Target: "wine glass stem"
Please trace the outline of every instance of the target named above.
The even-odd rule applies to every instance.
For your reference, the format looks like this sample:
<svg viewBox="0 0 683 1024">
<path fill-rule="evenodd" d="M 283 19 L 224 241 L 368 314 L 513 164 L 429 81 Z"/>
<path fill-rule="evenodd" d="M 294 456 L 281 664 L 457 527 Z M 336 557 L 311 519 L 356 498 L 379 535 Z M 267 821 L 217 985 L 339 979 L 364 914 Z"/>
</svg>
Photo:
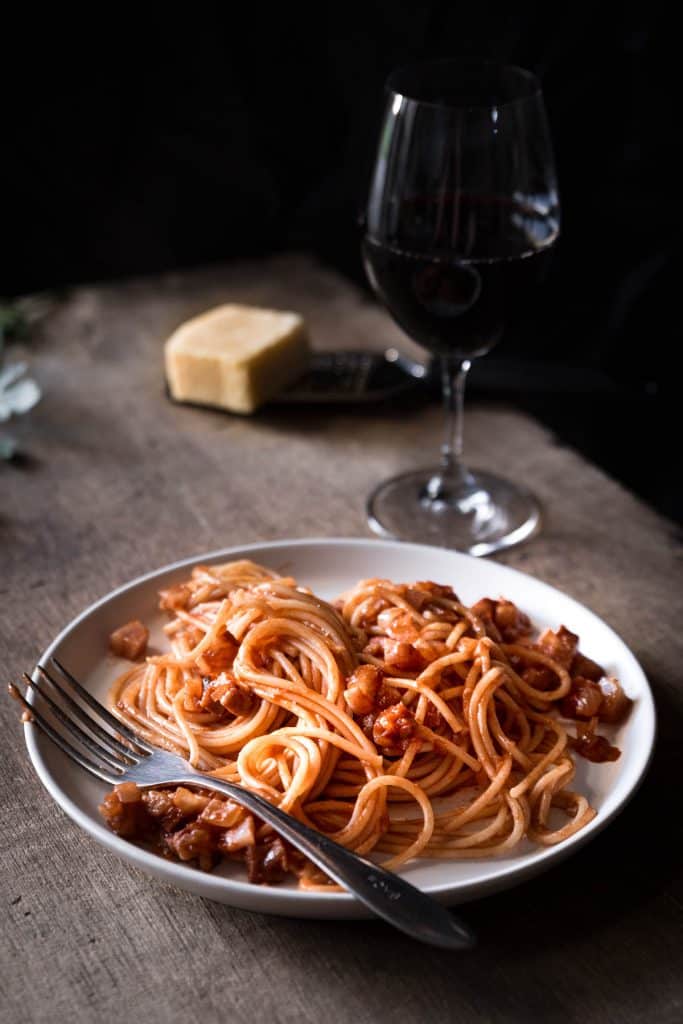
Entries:
<svg viewBox="0 0 683 1024">
<path fill-rule="evenodd" d="M 467 359 L 455 360 L 447 356 L 441 356 L 443 402 L 445 414 L 445 433 L 441 451 L 441 464 L 443 476 L 452 479 L 462 477 L 466 471 L 462 462 L 463 442 L 464 401 L 466 378 L 471 366 L 471 361 Z"/>
</svg>

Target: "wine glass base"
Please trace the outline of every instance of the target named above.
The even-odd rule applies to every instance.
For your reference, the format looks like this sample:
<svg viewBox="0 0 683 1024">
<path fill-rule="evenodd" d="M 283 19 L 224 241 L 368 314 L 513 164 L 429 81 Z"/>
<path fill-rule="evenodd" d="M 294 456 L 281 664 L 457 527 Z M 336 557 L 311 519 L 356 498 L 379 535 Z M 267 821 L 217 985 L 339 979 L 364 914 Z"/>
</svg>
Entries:
<svg viewBox="0 0 683 1024">
<path fill-rule="evenodd" d="M 449 491 L 442 485 L 440 468 L 435 467 L 410 472 L 390 479 L 379 485 L 368 498 L 367 509 L 368 522 L 374 532 L 386 538 L 425 543 L 455 549 L 478 556 L 483 556 L 519 543 L 534 534 L 540 526 L 541 510 L 537 499 L 525 488 L 484 471 L 467 470 L 462 480 Z"/>
</svg>

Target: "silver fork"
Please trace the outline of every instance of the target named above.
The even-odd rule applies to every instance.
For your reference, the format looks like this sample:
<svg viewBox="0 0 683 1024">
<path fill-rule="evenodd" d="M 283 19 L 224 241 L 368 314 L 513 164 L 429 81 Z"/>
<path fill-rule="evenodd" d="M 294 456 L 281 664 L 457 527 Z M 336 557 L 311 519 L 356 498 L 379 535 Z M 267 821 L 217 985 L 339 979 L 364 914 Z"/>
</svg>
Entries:
<svg viewBox="0 0 683 1024">
<path fill-rule="evenodd" d="M 273 828 L 335 881 L 345 887 L 378 916 L 415 939 L 446 949 L 466 949 L 474 944 L 474 936 L 467 926 L 434 900 L 399 876 L 352 852 L 302 823 L 250 790 L 200 773 L 181 757 L 153 746 L 120 721 L 92 696 L 56 658 L 51 658 L 61 677 L 38 664 L 32 679 L 24 673 L 24 681 L 42 698 L 54 719 L 55 726 L 11 683 L 9 690 L 26 708 L 33 724 L 53 741 L 68 757 L 97 778 L 111 785 L 128 781 L 145 788 L 173 785 L 199 786 L 219 792 L 238 802 Z M 50 693 L 44 682 L 50 683 Z"/>
</svg>

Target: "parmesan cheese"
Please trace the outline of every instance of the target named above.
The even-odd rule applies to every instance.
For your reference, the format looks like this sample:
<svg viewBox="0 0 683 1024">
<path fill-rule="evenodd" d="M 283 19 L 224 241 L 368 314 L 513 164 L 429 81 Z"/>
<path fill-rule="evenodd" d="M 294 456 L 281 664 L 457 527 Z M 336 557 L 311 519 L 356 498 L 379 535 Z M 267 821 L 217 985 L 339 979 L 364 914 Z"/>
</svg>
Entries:
<svg viewBox="0 0 683 1024">
<path fill-rule="evenodd" d="M 213 309 L 182 324 L 168 339 L 165 346 L 166 374 L 171 395 L 175 400 L 215 406 L 239 413 L 252 413 L 307 370 L 309 349 L 304 321 L 298 314 L 234 304 L 228 304 Z"/>
</svg>

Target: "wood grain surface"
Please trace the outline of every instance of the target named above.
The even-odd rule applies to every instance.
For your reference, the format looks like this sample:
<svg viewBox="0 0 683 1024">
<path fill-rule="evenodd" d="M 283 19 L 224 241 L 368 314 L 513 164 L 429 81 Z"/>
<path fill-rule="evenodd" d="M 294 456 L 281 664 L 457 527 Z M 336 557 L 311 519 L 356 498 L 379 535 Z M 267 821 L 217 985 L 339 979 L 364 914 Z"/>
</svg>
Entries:
<svg viewBox="0 0 683 1024">
<path fill-rule="evenodd" d="M 16 706 L 3 698 L 0 819 L 1 872 L 0 1017 L 9 1024 L 44 1021 L 235 1022 L 405 1022 L 476 1021 L 677 1022 L 683 1019 L 680 787 L 683 716 L 681 552 L 671 526 L 531 420 L 508 407 L 478 405 L 468 410 L 467 447 L 472 463 L 521 477 L 541 497 L 546 512 L 541 535 L 500 559 L 561 588 L 605 618 L 634 650 L 650 679 L 659 709 L 659 735 L 652 770 L 621 818 L 575 856 L 538 879 L 462 909 L 479 936 L 479 948 L 461 956 L 422 947 L 378 922 L 315 922 L 259 916 L 203 901 L 147 877 L 113 857 L 71 823 L 40 786 L 25 752 Z M 422 405 L 357 412 L 272 408 L 249 420 L 171 404 L 163 395 L 162 340 L 181 319 L 221 301 L 250 301 L 303 311 L 319 347 L 382 347 L 402 340 L 386 316 L 332 274 L 298 255 L 76 290 L 62 297 L 32 340 L 29 355 L 46 397 L 15 429 L 27 455 L 20 466 L 0 465 L 0 662 L 8 679 L 31 667 L 50 639 L 83 607 L 127 579 L 173 560 L 231 544 L 286 537 L 365 535 L 364 497 L 377 479 L 423 462 L 439 441 L 440 410 Z"/>
</svg>

